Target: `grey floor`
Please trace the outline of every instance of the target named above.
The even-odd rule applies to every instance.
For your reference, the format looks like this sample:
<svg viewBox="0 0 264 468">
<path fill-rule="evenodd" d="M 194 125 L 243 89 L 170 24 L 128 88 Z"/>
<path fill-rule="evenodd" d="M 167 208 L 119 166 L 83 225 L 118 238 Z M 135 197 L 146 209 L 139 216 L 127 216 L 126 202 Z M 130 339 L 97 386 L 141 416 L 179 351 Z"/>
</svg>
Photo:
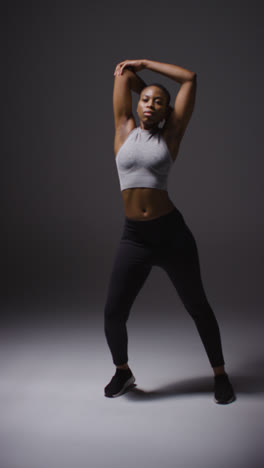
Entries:
<svg viewBox="0 0 264 468">
<path fill-rule="evenodd" d="M 262 467 L 264 462 L 263 434 L 264 409 L 263 400 L 264 392 L 262 326 L 258 321 L 246 319 L 250 314 L 243 313 L 241 321 L 232 320 L 228 310 L 217 312 L 221 317 L 221 332 L 228 372 L 232 379 L 238 399 L 230 405 L 222 406 L 214 403 L 212 389 L 212 373 L 200 341 L 191 321 L 182 316 L 177 320 L 168 310 L 166 320 L 155 319 L 150 325 L 146 317 L 139 325 L 138 319 L 140 311 L 128 322 L 130 365 L 135 375 L 137 386 L 126 394 L 116 399 L 104 398 L 103 389 L 113 375 L 114 370 L 102 329 L 101 311 L 97 310 L 93 320 L 79 321 L 21 326 L 7 326 L 2 329 L 0 349 L 1 367 L 0 394 L 0 468 L 115 468 L 119 467 L 188 468 L 226 467 L 253 468 Z"/>
</svg>

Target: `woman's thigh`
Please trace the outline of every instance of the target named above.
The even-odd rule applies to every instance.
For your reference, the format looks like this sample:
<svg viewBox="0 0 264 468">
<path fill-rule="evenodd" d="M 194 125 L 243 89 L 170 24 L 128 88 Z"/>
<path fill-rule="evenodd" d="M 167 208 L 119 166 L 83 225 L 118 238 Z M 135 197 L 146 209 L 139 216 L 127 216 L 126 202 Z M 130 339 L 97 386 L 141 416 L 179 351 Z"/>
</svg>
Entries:
<svg viewBox="0 0 264 468">
<path fill-rule="evenodd" d="M 119 314 L 122 310 L 124 314 L 127 314 L 135 299 L 147 278 L 152 268 L 151 259 L 151 253 L 147 246 L 126 240 L 121 240 L 116 250 L 109 280 L 106 303 L 106 312 L 109 314 Z"/>
<path fill-rule="evenodd" d="M 202 281 L 199 256 L 197 244 L 193 234 L 190 229 L 184 221 L 180 228 L 170 233 L 170 239 L 168 243 L 160 249 L 158 257 L 158 266 L 165 270 L 177 291 L 182 301 L 189 310 L 198 310 L 199 306 L 207 302 L 207 300 Z"/>
</svg>

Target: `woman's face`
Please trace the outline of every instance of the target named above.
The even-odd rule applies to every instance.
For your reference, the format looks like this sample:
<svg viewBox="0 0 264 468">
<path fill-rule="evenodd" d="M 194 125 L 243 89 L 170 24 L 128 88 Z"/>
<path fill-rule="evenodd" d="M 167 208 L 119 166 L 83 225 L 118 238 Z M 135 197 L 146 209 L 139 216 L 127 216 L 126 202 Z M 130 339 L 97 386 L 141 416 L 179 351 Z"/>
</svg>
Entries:
<svg viewBox="0 0 264 468">
<path fill-rule="evenodd" d="M 142 90 L 138 103 L 137 108 L 137 112 L 140 120 L 145 126 L 150 127 L 156 126 L 161 121 L 165 118 L 168 109 L 167 102 L 167 98 L 164 92 L 159 87 L 155 86 L 150 86 Z"/>
</svg>

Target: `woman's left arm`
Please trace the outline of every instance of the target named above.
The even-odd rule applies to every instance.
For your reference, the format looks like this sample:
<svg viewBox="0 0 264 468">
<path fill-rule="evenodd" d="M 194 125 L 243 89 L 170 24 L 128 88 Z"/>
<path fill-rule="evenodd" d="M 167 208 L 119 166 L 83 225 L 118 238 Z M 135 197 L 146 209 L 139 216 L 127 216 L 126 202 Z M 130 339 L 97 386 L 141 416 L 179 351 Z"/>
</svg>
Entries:
<svg viewBox="0 0 264 468">
<path fill-rule="evenodd" d="M 146 69 L 162 74 L 182 84 L 183 83 L 194 79 L 196 75 L 196 73 L 188 70 L 179 66 L 172 64 L 163 63 L 146 59 L 146 60 L 143 61 Z"/>
</svg>

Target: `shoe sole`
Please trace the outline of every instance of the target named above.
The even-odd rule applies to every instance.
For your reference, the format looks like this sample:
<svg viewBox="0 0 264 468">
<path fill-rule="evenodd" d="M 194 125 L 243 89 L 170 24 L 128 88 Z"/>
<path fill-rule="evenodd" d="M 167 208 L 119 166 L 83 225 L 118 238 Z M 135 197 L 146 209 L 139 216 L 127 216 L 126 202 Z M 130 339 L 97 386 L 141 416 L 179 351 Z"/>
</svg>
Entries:
<svg viewBox="0 0 264 468">
<path fill-rule="evenodd" d="M 123 394 L 125 390 L 133 384 L 134 384 L 135 380 L 136 380 L 134 376 L 131 376 L 125 383 L 119 392 L 115 394 L 109 395 L 105 394 L 106 397 L 114 398 L 119 396 Z"/>
<path fill-rule="evenodd" d="M 216 400 L 214 397 L 214 399 L 215 403 L 220 404 L 227 404 L 231 403 L 237 399 L 235 398 L 237 397 L 233 396 L 227 401 Z"/>
</svg>

